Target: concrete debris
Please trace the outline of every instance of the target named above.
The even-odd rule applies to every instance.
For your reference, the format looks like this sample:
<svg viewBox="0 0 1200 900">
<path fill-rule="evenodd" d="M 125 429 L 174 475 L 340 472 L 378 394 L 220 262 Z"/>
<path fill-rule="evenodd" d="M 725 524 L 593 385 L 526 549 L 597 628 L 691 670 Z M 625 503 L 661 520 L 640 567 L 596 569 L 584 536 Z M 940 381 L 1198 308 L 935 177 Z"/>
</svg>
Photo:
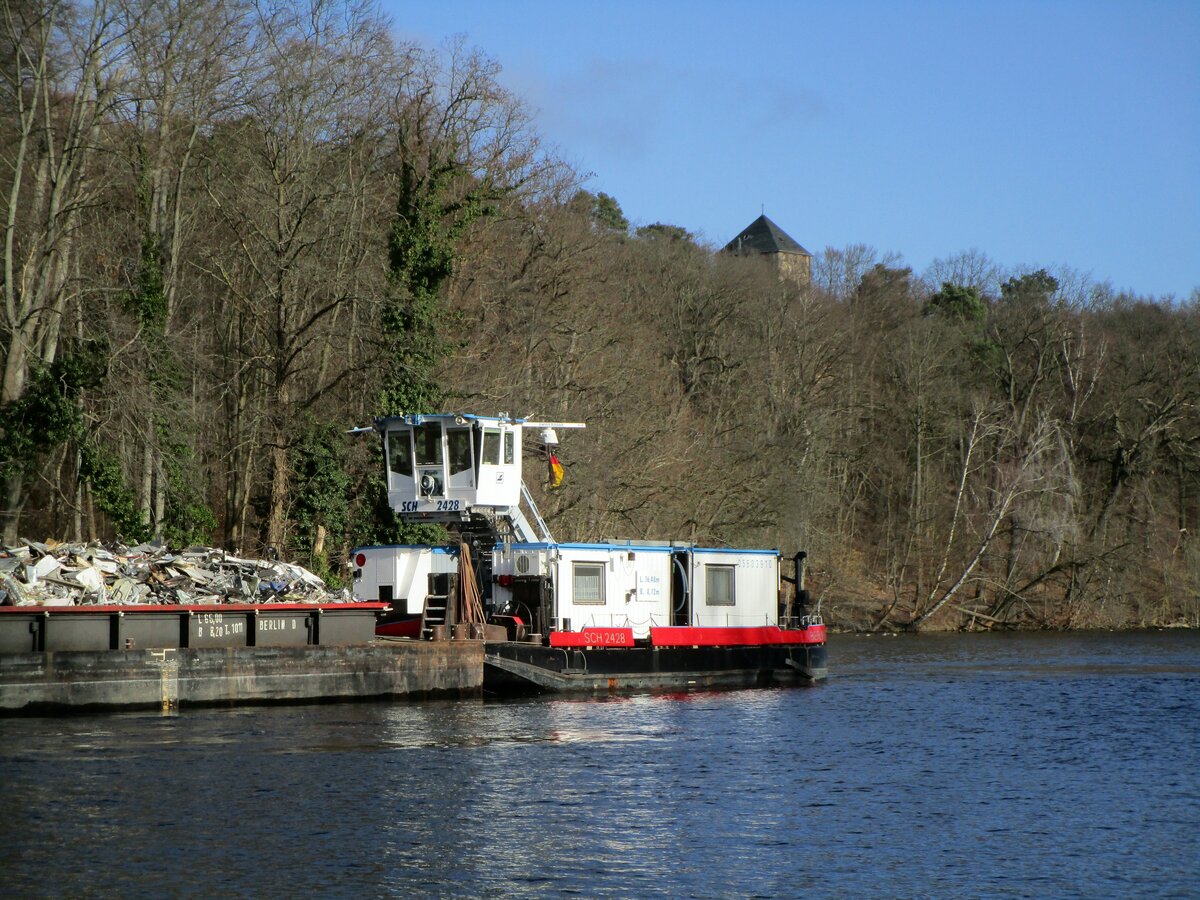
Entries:
<svg viewBox="0 0 1200 900">
<path fill-rule="evenodd" d="M 181 605 L 350 602 L 349 590 L 333 591 L 315 574 L 301 566 L 275 560 L 241 558 L 218 549 L 199 546 L 175 551 L 161 545 L 143 544 L 136 546 L 24 541 L 18 546 L 0 548 L 0 605 L 29 606 L 116 605 L 138 604 Z"/>
</svg>

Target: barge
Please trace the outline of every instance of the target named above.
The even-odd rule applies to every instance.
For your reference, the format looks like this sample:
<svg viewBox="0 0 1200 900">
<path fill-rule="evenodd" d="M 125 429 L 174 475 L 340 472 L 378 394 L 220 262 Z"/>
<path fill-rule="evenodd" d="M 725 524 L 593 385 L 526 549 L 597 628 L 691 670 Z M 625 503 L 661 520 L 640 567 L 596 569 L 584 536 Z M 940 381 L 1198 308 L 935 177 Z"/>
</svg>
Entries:
<svg viewBox="0 0 1200 900">
<path fill-rule="evenodd" d="M 375 631 L 381 603 L 265 603 L 261 604 L 27 606 L 0 606 L 0 715 L 113 708 L 158 708 L 168 713 L 185 706 L 476 695 L 482 686 L 482 645 L 470 642 L 418 643 L 377 638 Z"/>
<path fill-rule="evenodd" d="M 559 430 L 585 427 L 580 423 L 536 422 L 502 415 L 494 417 L 449 413 L 387 417 L 372 426 L 383 440 L 389 504 L 407 522 L 443 524 L 459 539 L 447 546 L 368 546 L 352 551 L 355 599 L 388 604 L 376 633 L 410 638 L 471 637 L 485 640 L 483 684 L 485 692 L 672 690 L 704 687 L 810 683 L 826 677 L 826 631 L 818 613 L 810 612 L 804 584 L 804 552 L 792 556 L 793 575 L 783 574 L 780 551 L 705 547 L 683 542 L 616 541 L 581 543 L 555 542 L 523 479 L 523 438 L 529 430 L 538 431 L 552 486 L 563 473 L 555 454 Z"/>
</svg>

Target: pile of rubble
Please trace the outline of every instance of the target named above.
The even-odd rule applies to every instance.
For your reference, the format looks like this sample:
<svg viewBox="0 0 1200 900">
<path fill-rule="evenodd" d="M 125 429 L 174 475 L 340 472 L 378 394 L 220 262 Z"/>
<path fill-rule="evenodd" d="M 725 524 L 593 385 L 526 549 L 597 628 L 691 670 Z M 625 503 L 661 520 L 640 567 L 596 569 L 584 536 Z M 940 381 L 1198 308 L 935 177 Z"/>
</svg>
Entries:
<svg viewBox="0 0 1200 900">
<path fill-rule="evenodd" d="M 301 566 L 278 561 L 240 558 L 218 549 L 197 546 L 175 551 L 159 545 L 145 544 L 134 546 L 24 541 L 20 546 L 0 548 L 0 605 L 33 606 L 156 604 L 199 605 L 203 604 L 291 602 L 314 603 L 344 602 L 350 600 L 348 591 L 332 592 L 319 577 Z"/>
</svg>

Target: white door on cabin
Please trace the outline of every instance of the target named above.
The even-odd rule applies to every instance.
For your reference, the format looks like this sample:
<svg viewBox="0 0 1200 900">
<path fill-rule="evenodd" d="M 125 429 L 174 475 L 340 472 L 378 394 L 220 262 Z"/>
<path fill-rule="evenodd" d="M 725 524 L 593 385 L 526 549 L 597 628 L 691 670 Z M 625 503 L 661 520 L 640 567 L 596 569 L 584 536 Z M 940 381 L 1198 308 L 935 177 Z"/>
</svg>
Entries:
<svg viewBox="0 0 1200 900">
<path fill-rule="evenodd" d="M 472 440 L 472 429 L 468 426 L 447 426 L 446 433 L 448 476 L 447 494 L 457 497 L 473 490 L 475 486 L 473 445 Z"/>
<path fill-rule="evenodd" d="M 483 430 L 479 472 L 478 499 L 480 503 L 498 506 L 516 506 L 520 501 L 520 472 L 516 462 L 516 437 L 513 430 L 487 427 Z"/>
</svg>

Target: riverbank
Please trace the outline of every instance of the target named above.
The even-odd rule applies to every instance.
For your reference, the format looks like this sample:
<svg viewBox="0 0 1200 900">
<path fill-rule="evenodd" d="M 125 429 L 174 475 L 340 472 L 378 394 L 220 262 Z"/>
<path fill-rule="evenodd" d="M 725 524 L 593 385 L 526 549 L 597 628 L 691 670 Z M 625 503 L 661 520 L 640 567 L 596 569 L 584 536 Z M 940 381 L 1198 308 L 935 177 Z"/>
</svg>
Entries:
<svg viewBox="0 0 1200 900">
<path fill-rule="evenodd" d="M 860 585 L 838 592 L 834 586 L 813 594 L 822 600 L 820 611 L 829 630 L 838 633 L 869 633 L 885 631 L 937 633 L 942 632 L 1035 631 L 1065 632 L 1080 631 L 1139 631 L 1149 629 L 1200 629 L 1200 593 L 1182 589 L 1172 595 L 1156 594 L 1149 599 L 1095 596 L 1071 601 L 1048 596 L 1010 597 L 1003 602 L 968 595 L 945 602 L 932 616 L 923 617 L 936 601 L 914 604 L 911 589 L 904 600 L 889 598 L 880 590 L 869 590 Z"/>
<path fill-rule="evenodd" d="M 1091 628 L 1079 627 L 1067 629 L 1020 627 L 961 629 L 928 629 L 916 630 L 891 627 L 887 628 L 858 630 L 826 626 L 828 634 L 848 638 L 868 638 L 877 636 L 898 637 L 931 637 L 1008 635 L 1017 636 L 1117 635 L 1133 635 L 1200 632 L 1200 626 L 1185 624 L 1173 625 L 1117 628 L 1099 627 Z"/>
</svg>

